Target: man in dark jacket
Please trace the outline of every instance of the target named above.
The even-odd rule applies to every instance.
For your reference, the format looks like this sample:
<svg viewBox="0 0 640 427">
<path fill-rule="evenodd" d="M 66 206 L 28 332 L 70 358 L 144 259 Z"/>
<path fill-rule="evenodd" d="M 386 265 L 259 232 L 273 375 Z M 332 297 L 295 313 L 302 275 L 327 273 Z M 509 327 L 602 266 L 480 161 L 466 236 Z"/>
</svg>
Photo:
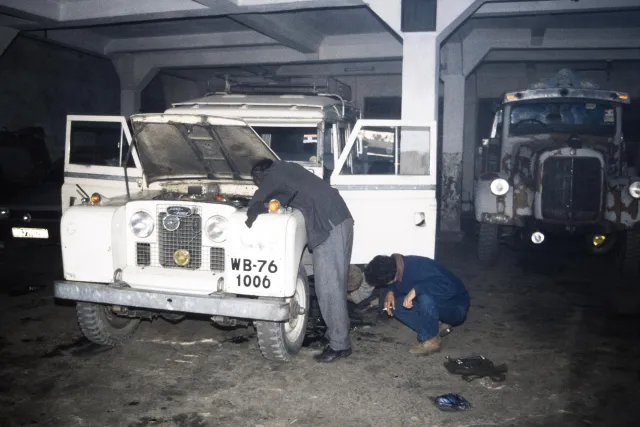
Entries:
<svg viewBox="0 0 640 427">
<path fill-rule="evenodd" d="M 424 257 L 395 254 L 391 256 L 377 256 L 365 267 L 365 278 L 368 283 L 378 287 L 388 287 L 385 302 L 385 309 L 389 316 L 393 316 L 416 332 L 419 343 L 411 349 L 410 353 L 420 355 L 428 355 L 440 350 L 441 343 L 439 331 L 450 326 L 458 326 L 465 321 L 470 302 L 470 297 L 462 281 L 434 260 Z"/>
<path fill-rule="evenodd" d="M 252 177 L 258 189 L 254 194 L 248 206 L 247 226 L 251 227 L 259 214 L 267 212 L 266 204 L 273 199 L 301 211 L 304 215 L 309 249 L 312 253 L 314 269 L 315 287 L 322 316 L 327 326 L 328 344 L 320 355 L 315 356 L 316 361 L 325 363 L 349 356 L 352 350 L 349 335 L 350 324 L 347 308 L 346 294 L 353 239 L 353 219 L 344 201 L 336 189 L 301 166 L 295 163 L 265 159 L 255 164 L 252 170 Z"/>
</svg>

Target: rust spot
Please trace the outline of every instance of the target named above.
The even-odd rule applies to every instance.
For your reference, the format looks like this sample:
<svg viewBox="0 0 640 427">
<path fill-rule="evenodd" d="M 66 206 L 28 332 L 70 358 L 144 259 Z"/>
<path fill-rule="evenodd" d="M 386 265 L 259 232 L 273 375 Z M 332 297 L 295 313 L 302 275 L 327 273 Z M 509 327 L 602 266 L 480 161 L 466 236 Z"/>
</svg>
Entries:
<svg viewBox="0 0 640 427">
<path fill-rule="evenodd" d="M 517 212 L 517 209 L 528 208 L 529 204 L 526 188 L 523 184 L 514 189 L 514 207 Z"/>
</svg>

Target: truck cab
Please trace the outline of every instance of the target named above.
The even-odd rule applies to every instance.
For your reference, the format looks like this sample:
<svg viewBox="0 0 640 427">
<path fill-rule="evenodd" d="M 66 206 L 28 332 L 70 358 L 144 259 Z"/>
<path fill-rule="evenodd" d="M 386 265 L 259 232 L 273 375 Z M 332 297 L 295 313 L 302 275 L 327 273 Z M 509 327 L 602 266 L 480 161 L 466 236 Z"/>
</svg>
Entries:
<svg viewBox="0 0 640 427">
<path fill-rule="evenodd" d="M 548 236 L 567 234 L 584 237 L 584 244 L 593 252 L 601 254 L 618 246 L 621 261 L 626 271 L 637 273 L 640 256 L 638 240 L 640 180 L 635 169 L 628 164 L 622 129 L 622 107 L 630 102 L 628 94 L 612 90 L 602 90 L 591 82 L 578 80 L 575 74 L 568 70 L 561 70 L 555 77 L 524 90 L 505 93 L 501 109 L 496 113 L 490 138 L 484 140 L 480 149 L 480 172 L 475 184 L 474 204 L 476 219 L 479 225 L 478 258 L 487 265 L 497 260 L 500 240 L 517 232 L 538 245 L 543 244 Z"/>
</svg>

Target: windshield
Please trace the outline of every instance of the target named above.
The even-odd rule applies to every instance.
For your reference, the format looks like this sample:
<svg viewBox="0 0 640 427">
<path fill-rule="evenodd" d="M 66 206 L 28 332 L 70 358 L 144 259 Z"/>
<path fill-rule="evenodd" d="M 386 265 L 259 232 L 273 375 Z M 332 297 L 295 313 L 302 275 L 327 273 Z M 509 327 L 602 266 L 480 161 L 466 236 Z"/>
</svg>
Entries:
<svg viewBox="0 0 640 427">
<path fill-rule="evenodd" d="M 317 128 L 307 127 L 254 127 L 255 130 L 261 137 L 281 159 L 289 161 L 306 162 L 310 161 L 311 157 L 317 156 L 317 147 L 318 139 Z"/>
<path fill-rule="evenodd" d="M 531 134 L 537 134 L 554 132 L 611 137 L 616 134 L 616 115 L 615 108 L 610 104 L 602 102 L 586 102 L 582 101 L 566 102 L 540 101 L 542 102 L 530 102 L 512 105 L 509 132 L 511 136 Z"/>
<path fill-rule="evenodd" d="M 203 125 L 199 124 L 132 122 L 139 149 L 139 157 L 149 183 L 165 179 L 186 178 L 251 180 L 251 168 L 256 161 L 262 158 L 277 159 L 269 149 L 250 127 L 231 125 Z"/>
</svg>

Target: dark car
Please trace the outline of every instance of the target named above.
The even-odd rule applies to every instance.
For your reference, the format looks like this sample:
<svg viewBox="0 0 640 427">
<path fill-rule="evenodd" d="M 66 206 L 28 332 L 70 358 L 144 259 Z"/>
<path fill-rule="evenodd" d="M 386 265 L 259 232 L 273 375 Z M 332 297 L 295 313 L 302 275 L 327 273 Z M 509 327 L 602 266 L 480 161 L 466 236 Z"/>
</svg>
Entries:
<svg viewBox="0 0 640 427">
<path fill-rule="evenodd" d="M 6 130 L 0 131 L 0 248 L 16 244 L 59 244 L 59 230 L 61 214 L 61 187 L 63 183 L 64 165 L 62 158 L 52 163 L 43 132 L 41 128 L 24 128 L 13 132 Z"/>
</svg>

